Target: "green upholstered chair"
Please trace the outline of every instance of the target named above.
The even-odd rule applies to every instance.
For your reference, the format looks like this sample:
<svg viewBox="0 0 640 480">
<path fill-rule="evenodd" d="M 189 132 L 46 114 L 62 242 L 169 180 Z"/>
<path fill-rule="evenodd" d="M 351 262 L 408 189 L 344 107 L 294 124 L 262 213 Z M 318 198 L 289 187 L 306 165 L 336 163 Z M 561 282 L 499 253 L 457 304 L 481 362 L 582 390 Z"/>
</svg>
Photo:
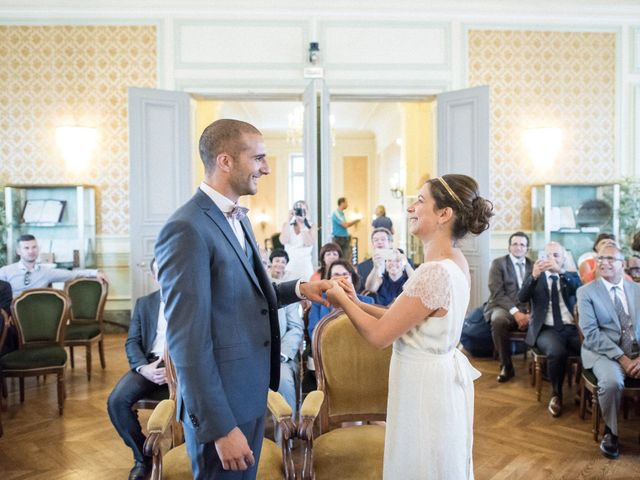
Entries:
<svg viewBox="0 0 640 480">
<path fill-rule="evenodd" d="M 303 445 L 302 479 L 313 479 L 320 480 L 341 478 L 382 479 L 385 427 L 379 423 L 386 420 L 388 385 L 388 375 L 392 348 L 378 349 L 370 345 L 359 335 L 346 315 L 341 310 L 337 309 L 321 319 L 314 331 L 313 348 L 318 390 L 308 394 L 301 409 L 298 433 Z M 351 421 L 350 427 L 342 425 Z"/>
<path fill-rule="evenodd" d="M 71 367 L 74 368 L 74 353 L 73 348 L 77 346 L 86 346 L 86 359 L 87 379 L 91 380 L 92 346 L 94 342 L 98 344 L 101 366 L 104 370 L 106 365 L 105 360 L 103 340 L 103 313 L 108 291 L 108 285 L 93 278 L 77 278 L 65 283 L 65 291 L 71 302 L 71 314 L 69 323 L 66 329 L 64 345 L 69 347 L 70 353 Z"/>
<path fill-rule="evenodd" d="M 69 302 L 67 296 L 62 291 L 49 288 L 27 290 L 14 299 L 12 305 L 12 317 L 18 331 L 19 349 L 0 357 L 0 376 L 7 377 L 18 377 L 20 386 L 20 403 L 24 402 L 24 377 L 52 374 L 57 374 L 57 391 L 59 412 L 62 416 L 65 395 L 64 386 L 64 370 L 67 360 L 67 355 L 63 345 L 65 322 L 67 318 L 69 309 Z"/>
</svg>

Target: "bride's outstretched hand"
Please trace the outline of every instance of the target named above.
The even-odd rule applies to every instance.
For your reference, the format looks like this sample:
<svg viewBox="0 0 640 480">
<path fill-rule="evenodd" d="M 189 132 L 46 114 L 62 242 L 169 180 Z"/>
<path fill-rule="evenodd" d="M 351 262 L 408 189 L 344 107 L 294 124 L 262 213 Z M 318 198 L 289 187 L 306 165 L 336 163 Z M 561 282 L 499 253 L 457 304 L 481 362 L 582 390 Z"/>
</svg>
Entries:
<svg viewBox="0 0 640 480">
<path fill-rule="evenodd" d="M 340 277 L 336 279 L 340 286 L 344 291 L 348 297 L 351 301 L 357 304 L 359 300 L 356 294 L 355 288 L 351 282 L 345 278 Z"/>
<path fill-rule="evenodd" d="M 344 302 L 348 301 L 348 297 L 346 293 L 343 289 L 340 283 L 332 280 L 333 287 L 326 291 L 327 299 L 333 306 L 337 307 L 341 307 Z"/>
</svg>

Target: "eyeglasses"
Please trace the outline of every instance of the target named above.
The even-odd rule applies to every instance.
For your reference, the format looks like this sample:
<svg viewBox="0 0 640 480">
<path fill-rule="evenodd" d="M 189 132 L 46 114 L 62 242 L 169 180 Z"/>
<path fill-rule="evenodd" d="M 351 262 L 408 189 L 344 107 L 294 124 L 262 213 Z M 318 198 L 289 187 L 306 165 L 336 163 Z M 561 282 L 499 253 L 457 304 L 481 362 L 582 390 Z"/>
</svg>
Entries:
<svg viewBox="0 0 640 480">
<path fill-rule="evenodd" d="M 621 261 L 621 263 L 624 259 L 623 258 L 608 256 L 597 256 L 596 259 L 598 263 L 613 263 L 616 261 Z"/>
<path fill-rule="evenodd" d="M 29 286 L 31 282 L 31 271 L 27 271 L 25 274 L 24 279 L 24 286 Z"/>
</svg>

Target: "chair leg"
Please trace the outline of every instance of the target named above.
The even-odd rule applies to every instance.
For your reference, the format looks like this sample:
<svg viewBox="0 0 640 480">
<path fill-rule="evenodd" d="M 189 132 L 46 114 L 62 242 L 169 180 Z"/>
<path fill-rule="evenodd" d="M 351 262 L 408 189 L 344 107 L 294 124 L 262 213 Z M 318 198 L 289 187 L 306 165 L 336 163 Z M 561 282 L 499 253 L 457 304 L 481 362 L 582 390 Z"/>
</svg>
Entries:
<svg viewBox="0 0 640 480">
<path fill-rule="evenodd" d="M 534 387 L 535 385 L 535 368 L 533 360 L 529 362 L 529 371 L 531 387 Z"/>
<path fill-rule="evenodd" d="M 20 399 L 20 403 L 24 403 L 24 377 L 20 377 L 19 380 Z"/>
<path fill-rule="evenodd" d="M 537 401 L 539 402 L 541 401 L 542 379 L 542 366 L 540 361 L 536 361 L 538 362 L 535 362 L 535 381 Z"/>
<path fill-rule="evenodd" d="M 64 371 L 57 374 L 57 394 L 59 411 L 59 415 L 63 415 L 63 411 L 65 396 L 64 375 Z"/>
<path fill-rule="evenodd" d="M 69 346 L 70 355 L 70 360 L 71 368 L 73 369 L 75 368 L 74 355 L 74 350 L 73 346 Z"/>
<path fill-rule="evenodd" d="M 582 379 L 581 378 L 579 385 L 579 415 L 580 419 L 584 420 L 585 416 L 586 408 L 586 389 L 584 384 L 583 383 Z"/>
<path fill-rule="evenodd" d="M 86 360 L 87 378 L 89 382 L 91 379 L 91 374 L 92 354 L 92 350 L 91 343 L 90 343 L 86 345 Z"/>
<path fill-rule="evenodd" d="M 105 359 L 104 346 L 103 339 L 101 339 L 98 343 L 100 361 L 102 369 L 106 369 L 106 363 Z"/>
</svg>

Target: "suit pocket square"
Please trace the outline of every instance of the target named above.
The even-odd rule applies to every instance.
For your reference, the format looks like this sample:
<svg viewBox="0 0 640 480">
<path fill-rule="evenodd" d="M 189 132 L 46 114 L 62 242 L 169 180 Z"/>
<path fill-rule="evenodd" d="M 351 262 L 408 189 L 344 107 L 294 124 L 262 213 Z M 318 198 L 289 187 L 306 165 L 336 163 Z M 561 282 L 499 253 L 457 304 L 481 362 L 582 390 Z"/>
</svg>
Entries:
<svg viewBox="0 0 640 480">
<path fill-rule="evenodd" d="M 238 344 L 218 347 L 214 348 L 214 355 L 217 362 L 223 362 L 241 359 L 249 356 L 250 350 L 249 344 L 244 343 L 242 344 Z"/>
</svg>

